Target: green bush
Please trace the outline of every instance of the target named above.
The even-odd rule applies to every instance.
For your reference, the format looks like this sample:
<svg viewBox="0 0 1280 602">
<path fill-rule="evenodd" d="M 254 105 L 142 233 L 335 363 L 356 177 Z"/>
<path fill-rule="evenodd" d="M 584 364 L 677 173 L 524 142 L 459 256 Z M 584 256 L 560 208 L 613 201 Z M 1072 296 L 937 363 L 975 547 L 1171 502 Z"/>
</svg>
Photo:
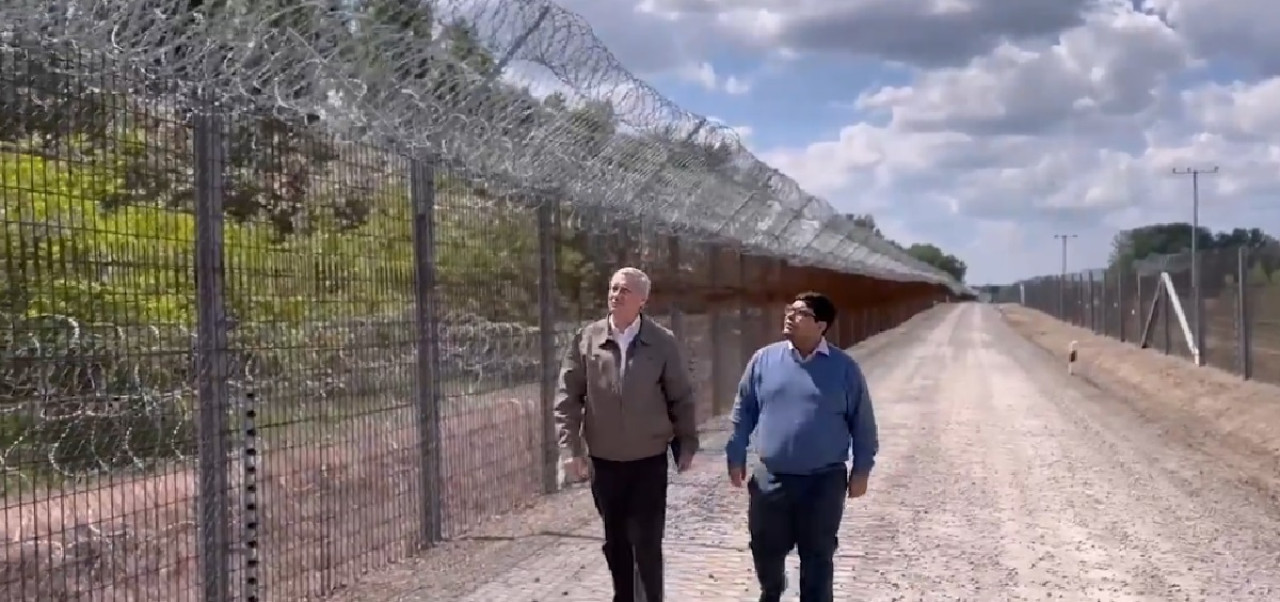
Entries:
<svg viewBox="0 0 1280 602">
<path fill-rule="evenodd" d="M 0 147 L 0 329 L 0 451 L 9 469 L 42 465 L 42 470 L 95 470 L 186 454 L 194 443 L 190 431 L 196 322 L 195 221 L 190 199 L 190 171 L 170 165 L 190 158 L 181 141 L 163 147 L 152 141 L 190 138 L 149 132 L 106 140 L 69 137 L 52 157 L 37 145 L 12 140 Z M 251 377 L 290 398 L 316 398 L 311 389 L 349 387 L 343 379 L 364 379 L 412 350 L 415 284 L 412 219 L 404 171 L 388 156 L 379 168 L 358 164 L 336 146 L 337 158 L 304 185 L 305 225 L 295 220 L 286 232 L 267 210 L 256 214 L 240 200 L 224 222 L 225 306 L 231 325 L 233 382 Z M 441 177 L 436 229 L 437 294 L 443 311 L 501 323 L 538 324 L 536 212 L 487 197 Z M 575 248 L 580 238 L 563 238 L 559 255 L 561 289 L 574 292 L 604 271 Z M 386 326 L 374 337 L 360 323 L 398 324 L 399 346 L 389 340 Z M 243 189 L 244 175 L 230 162 L 232 190 Z M 257 173 L 266 182 L 280 176 Z"/>
</svg>

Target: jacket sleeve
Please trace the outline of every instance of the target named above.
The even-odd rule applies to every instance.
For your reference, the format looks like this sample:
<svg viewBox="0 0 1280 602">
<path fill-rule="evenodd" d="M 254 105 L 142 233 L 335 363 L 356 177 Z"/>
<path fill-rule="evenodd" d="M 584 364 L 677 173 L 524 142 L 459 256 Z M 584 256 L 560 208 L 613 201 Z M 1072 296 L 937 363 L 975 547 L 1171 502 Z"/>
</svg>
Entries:
<svg viewBox="0 0 1280 602">
<path fill-rule="evenodd" d="M 690 376 L 690 367 L 678 341 L 672 339 L 666 359 L 664 363 L 661 385 L 666 397 L 669 416 L 672 422 L 675 435 L 682 455 L 691 456 L 699 450 L 699 437 L 697 427 L 696 402 Z"/>
<path fill-rule="evenodd" d="M 581 351 L 581 346 L 584 330 L 579 330 L 568 348 L 564 350 L 558 377 L 558 383 L 553 410 L 561 457 L 586 457 L 586 451 L 582 435 L 582 426 L 586 395 L 586 383 Z"/>
</svg>

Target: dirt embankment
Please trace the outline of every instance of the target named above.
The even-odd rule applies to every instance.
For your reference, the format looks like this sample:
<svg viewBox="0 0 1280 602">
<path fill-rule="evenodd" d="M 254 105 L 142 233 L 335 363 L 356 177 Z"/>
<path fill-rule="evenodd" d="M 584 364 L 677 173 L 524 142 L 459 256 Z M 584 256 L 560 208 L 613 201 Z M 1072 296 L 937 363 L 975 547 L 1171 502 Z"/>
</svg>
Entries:
<svg viewBox="0 0 1280 602">
<path fill-rule="evenodd" d="M 1064 323 L 1038 311 L 1012 305 L 1003 305 L 1001 310 L 1007 322 L 1018 332 L 1049 352 L 1063 359 L 1064 365 L 1070 342 L 1078 341 L 1077 375 L 1114 395 L 1163 430 L 1166 434 L 1222 460 L 1228 469 L 1238 471 L 1241 479 L 1265 491 L 1274 499 L 1280 500 L 1280 387 L 1243 380 L 1237 376 L 1212 367 L 1198 367 L 1183 358 L 1168 356 Z"/>
</svg>

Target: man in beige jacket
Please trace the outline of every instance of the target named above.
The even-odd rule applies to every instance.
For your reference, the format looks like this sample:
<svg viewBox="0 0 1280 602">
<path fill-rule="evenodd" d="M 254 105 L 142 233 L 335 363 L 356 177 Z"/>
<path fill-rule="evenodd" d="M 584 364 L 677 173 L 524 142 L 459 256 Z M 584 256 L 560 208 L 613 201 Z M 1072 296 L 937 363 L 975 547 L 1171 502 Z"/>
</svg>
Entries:
<svg viewBox="0 0 1280 602">
<path fill-rule="evenodd" d="M 687 367 L 673 333 L 640 313 L 649 295 L 650 279 L 639 269 L 623 268 L 612 276 L 609 287 L 609 317 L 584 326 L 563 356 L 554 411 L 566 477 L 591 480 L 593 498 L 604 527 L 603 551 L 614 583 L 614 602 L 634 602 L 637 576 L 648 602 L 663 602 L 663 551 L 668 475 L 667 453 L 669 445 L 679 450 L 678 471 L 688 471 L 699 445 L 694 398 Z"/>
</svg>

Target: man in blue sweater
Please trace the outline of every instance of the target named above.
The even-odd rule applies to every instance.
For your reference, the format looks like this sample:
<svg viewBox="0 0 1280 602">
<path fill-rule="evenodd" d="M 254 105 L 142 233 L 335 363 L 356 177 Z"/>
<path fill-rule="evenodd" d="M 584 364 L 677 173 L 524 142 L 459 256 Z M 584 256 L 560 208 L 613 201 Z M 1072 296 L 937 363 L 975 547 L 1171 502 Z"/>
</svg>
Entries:
<svg viewBox="0 0 1280 602">
<path fill-rule="evenodd" d="M 825 334 L 836 318 L 836 310 L 830 299 L 818 293 L 799 294 L 785 310 L 784 341 L 760 348 L 750 360 L 741 379 L 732 414 L 733 433 L 726 447 L 729 477 L 735 488 L 747 484 L 749 495 L 748 526 L 755 569 L 761 588 L 760 602 L 778 602 L 786 588 L 785 559 L 794 546 L 800 557 L 800 602 L 833 602 L 834 555 L 846 499 L 864 496 L 878 449 L 878 435 L 872 405 L 861 369 L 848 354 L 827 344 Z M 760 461 L 747 479 L 747 447 L 754 431 Z M 845 471 L 852 449 L 852 468 Z"/>
</svg>

